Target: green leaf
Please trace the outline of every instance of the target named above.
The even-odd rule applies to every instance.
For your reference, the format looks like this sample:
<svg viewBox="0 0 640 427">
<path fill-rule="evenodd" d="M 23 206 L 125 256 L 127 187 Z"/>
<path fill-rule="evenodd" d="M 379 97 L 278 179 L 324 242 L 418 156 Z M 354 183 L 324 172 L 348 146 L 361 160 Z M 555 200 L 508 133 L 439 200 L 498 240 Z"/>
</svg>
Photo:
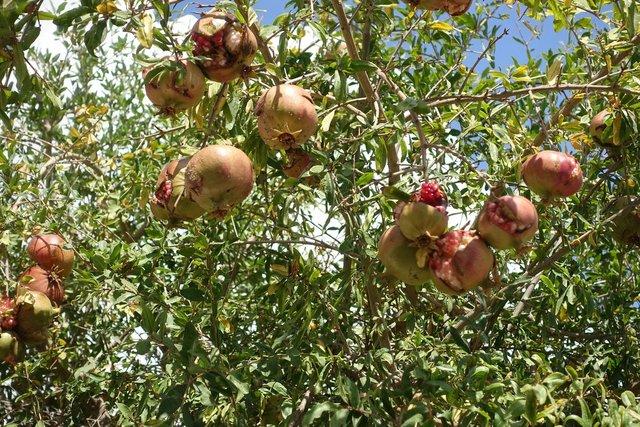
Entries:
<svg viewBox="0 0 640 427">
<path fill-rule="evenodd" d="M 53 23 L 65 30 L 71 25 L 74 20 L 82 16 L 91 12 L 90 8 L 86 6 L 81 6 L 70 10 L 60 15 L 53 19 Z"/>
<path fill-rule="evenodd" d="M 336 404 L 329 402 L 323 402 L 314 405 L 305 415 L 302 421 L 302 426 L 308 426 L 312 424 L 316 420 L 320 418 L 326 412 L 330 411 L 334 411 L 338 409 L 338 407 Z"/>
<path fill-rule="evenodd" d="M 104 32 L 106 28 L 107 21 L 103 20 L 93 25 L 85 34 L 84 38 L 84 42 L 87 49 L 92 56 L 96 56 L 95 54 L 95 50 L 102 42 L 105 36 Z"/>
</svg>

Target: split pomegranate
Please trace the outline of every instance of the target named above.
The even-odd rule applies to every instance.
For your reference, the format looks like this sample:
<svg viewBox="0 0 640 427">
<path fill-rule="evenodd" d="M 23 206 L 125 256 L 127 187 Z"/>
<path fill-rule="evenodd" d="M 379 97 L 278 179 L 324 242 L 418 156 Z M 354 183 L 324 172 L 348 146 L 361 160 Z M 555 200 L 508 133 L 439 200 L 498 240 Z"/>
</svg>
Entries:
<svg viewBox="0 0 640 427">
<path fill-rule="evenodd" d="M 519 248 L 523 243 L 532 239 L 538 228 L 538 215 L 535 206 L 527 198 L 520 196 L 503 196 L 495 200 L 488 202 L 480 214 L 477 227 L 480 235 L 486 242 L 497 249 Z"/>
<path fill-rule="evenodd" d="M 204 148 L 197 152 L 188 163 L 185 174 L 186 180 L 185 189 L 188 196 L 206 211 L 212 213 L 214 217 L 222 217 L 235 206 L 243 201 L 252 191 L 254 179 L 253 166 L 248 156 L 241 150 L 229 145 L 213 145 Z"/>
<path fill-rule="evenodd" d="M 167 71 L 163 72 L 158 76 L 153 78 L 145 84 L 145 89 L 147 96 L 152 103 L 160 108 L 161 112 L 168 115 L 172 115 L 177 112 L 186 110 L 198 104 L 204 95 L 205 87 L 205 77 L 199 68 L 194 63 L 184 60 L 171 62 L 174 67 L 178 67 L 182 71 Z M 145 69 L 142 74 L 146 76 L 152 69 Z"/>
<path fill-rule="evenodd" d="M 255 36 L 247 26 L 241 23 L 231 14 L 218 11 L 212 11 L 205 14 L 197 21 L 192 30 L 191 37 L 195 44 L 193 52 L 194 56 L 201 57 L 200 65 L 207 78 L 219 82 L 228 82 L 236 79 L 246 74 L 257 51 L 257 41 Z"/>
<path fill-rule="evenodd" d="M 156 219 L 173 221 L 192 220 L 198 218 L 206 212 L 196 203 L 189 198 L 185 190 L 185 178 L 186 168 L 190 158 L 186 157 L 178 160 L 173 160 L 165 165 L 159 175 L 156 185 L 156 190 L 154 194 L 150 199 L 150 205 L 152 213 Z"/>
<path fill-rule="evenodd" d="M 283 167 L 283 173 L 289 177 L 297 179 L 312 166 L 313 161 L 312 157 L 309 154 L 302 150 L 298 149 L 292 149 L 287 151 L 288 162 Z"/>
<path fill-rule="evenodd" d="M 448 224 L 448 216 L 446 212 L 447 199 L 445 194 L 436 182 L 426 182 L 421 185 L 421 189 L 413 194 L 410 202 L 400 202 L 394 210 L 394 215 L 398 226 L 406 238 L 410 240 L 414 240 L 422 236 L 427 235 L 433 237 L 437 237 L 445 232 Z"/>
<path fill-rule="evenodd" d="M 525 161 L 522 167 L 522 175 L 525 182 L 531 190 L 545 199 L 551 199 L 555 197 L 568 197 L 578 192 L 582 185 L 583 178 L 583 174 L 579 163 L 573 156 L 559 151 L 545 150 L 531 156 Z"/>
<path fill-rule="evenodd" d="M 61 281 L 54 273 L 50 273 L 38 266 L 32 266 L 21 275 L 19 279 L 19 283 L 26 288 L 43 293 L 54 303 L 58 305 L 63 304 L 65 297 L 65 293 Z"/>
<path fill-rule="evenodd" d="M 613 238 L 619 243 L 625 245 L 640 246 L 640 206 L 634 206 L 614 219 L 613 222 Z M 615 204 L 616 213 L 628 207 L 630 204 L 635 203 L 636 199 L 628 196 L 624 196 L 617 200 Z"/>
<path fill-rule="evenodd" d="M 432 279 L 431 273 L 426 266 L 423 268 L 419 267 L 417 261 L 417 254 L 418 248 L 411 246 L 412 242 L 406 238 L 400 230 L 399 226 L 395 225 L 384 232 L 379 241 L 378 246 L 378 258 L 385 267 L 387 272 L 402 282 L 415 286 L 423 284 Z"/>
<path fill-rule="evenodd" d="M 318 119 L 313 100 L 308 91 L 297 86 L 288 84 L 282 84 L 270 88 L 262 94 L 255 107 L 259 134 L 267 145 L 273 149 L 286 149 L 297 148 L 305 142 L 315 133 Z"/>
<path fill-rule="evenodd" d="M 472 0 L 408 0 L 408 3 L 412 6 L 420 9 L 444 11 L 453 16 L 458 16 L 468 11 L 472 3 Z"/>
<path fill-rule="evenodd" d="M 436 248 L 430 256 L 429 265 L 433 275 L 435 285 L 440 291 L 452 295 L 458 295 L 476 287 L 486 279 L 494 264 L 494 256 L 488 246 L 473 231 L 457 230 L 444 234 L 436 243 Z"/>
<path fill-rule="evenodd" d="M 69 275 L 72 270 L 74 259 L 74 250 L 65 248 L 65 240 L 57 234 L 39 234 L 33 236 L 30 240 L 27 247 L 27 251 L 31 259 L 37 263 L 41 267 L 49 272 L 55 273 L 59 278 L 63 278 Z"/>
<path fill-rule="evenodd" d="M 16 312 L 15 300 L 7 295 L 0 297 L 0 330 L 8 331 L 14 329 L 17 323 Z"/>
</svg>

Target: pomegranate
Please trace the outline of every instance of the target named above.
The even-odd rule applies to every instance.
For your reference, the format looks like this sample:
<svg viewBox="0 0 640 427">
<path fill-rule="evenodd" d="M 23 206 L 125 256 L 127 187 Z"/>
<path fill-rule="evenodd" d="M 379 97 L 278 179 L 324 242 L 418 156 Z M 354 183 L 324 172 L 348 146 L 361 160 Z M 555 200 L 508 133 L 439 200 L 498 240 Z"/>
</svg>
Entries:
<svg viewBox="0 0 640 427">
<path fill-rule="evenodd" d="M 282 84 L 270 88 L 262 94 L 255 107 L 259 134 L 267 145 L 273 149 L 286 149 L 297 148 L 309 139 L 316 131 L 318 119 L 312 98 L 308 91 L 297 86 L 288 84 Z"/>
<path fill-rule="evenodd" d="M 592 120 L 589 128 L 589 132 L 595 142 L 602 145 L 610 145 L 611 143 L 610 138 L 603 139 L 603 135 L 607 127 L 607 121 L 611 115 L 611 113 L 607 108 L 598 113 Z"/>
<path fill-rule="evenodd" d="M 477 286 L 485 280 L 494 265 L 494 256 L 488 246 L 473 231 L 458 230 L 448 232 L 435 242 L 436 247 L 429 259 L 429 266 L 433 274 L 435 285 L 440 291 L 452 295 L 459 295 Z"/>
<path fill-rule="evenodd" d="M 525 161 L 522 167 L 522 175 L 525 182 L 531 190 L 545 199 L 551 199 L 555 197 L 568 197 L 578 192 L 582 185 L 583 175 L 580 165 L 574 157 L 568 154 L 557 151 L 545 150 L 531 156 Z"/>
<path fill-rule="evenodd" d="M 615 240 L 621 244 L 626 245 L 640 246 L 640 206 L 636 206 L 615 218 L 613 222 L 613 236 Z M 624 196 L 617 200 L 615 204 L 616 212 L 623 210 L 623 209 L 636 201 L 636 199 L 628 196 Z"/>
<path fill-rule="evenodd" d="M 156 190 L 154 194 L 150 199 L 150 204 L 152 213 L 157 220 L 193 220 L 203 215 L 205 211 L 196 203 L 189 198 L 184 190 L 185 188 L 185 173 L 187 165 L 191 158 L 186 157 L 178 160 L 173 160 L 165 165 L 159 175 L 156 185 Z"/>
<path fill-rule="evenodd" d="M 444 11 L 453 16 L 458 16 L 468 11 L 472 3 L 472 0 L 408 0 L 408 3 L 412 6 L 416 8 L 437 11 Z"/>
<path fill-rule="evenodd" d="M 309 154 L 302 150 L 298 149 L 292 149 L 287 151 L 288 160 L 287 164 L 283 166 L 283 173 L 288 177 L 297 179 L 312 166 L 313 162 L 312 158 Z"/>
<path fill-rule="evenodd" d="M 487 203 L 479 216 L 477 228 L 480 235 L 487 243 L 497 249 L 519 248 L 523 243 L 532 239 L 538 228 L 538 217 L 536 209 L 532 202 L 526 198 L 521 196 L 503 196 Z"/>
<path fill-rule="evenodd" d="M 65 249 L 65 241 L 59 234 L 39 234 L 33 236 L 29 242 L 27 247 L 27 251 L 31 259 L 44 269 L 50 272 L 54 272 L 59 278 L 63 278 L 69 275 L 72 270 L 74 259 L 74 251 L 71 249 Z"/>
<path fill-rule="evenodd" d="M 223 216 L 236 205 L 242 202 L 252 191 L 254 179 L 253 166 L 248 156 L 241 150 L 229 145 L 212 145 L 199 150 L 190 160 L 186 168 L 186 182 L 185 186 L 187 195 L 202 208 L 218 217 Z"/>
<path fill-rule="evenodd" d="M 398 226 L 406 238 L 410 240 L 414 240 L 425 235 L 436 237 L 442 234 L 446 231 L 448 221 L 448 217 L 446 211 L 447 199 L 445 194 L 436 182 L 426 182 L 421 185 L 421 189 L 413 194 L 410 202 L 400 202 L 394 210 L 394 215 Z"/>
<path fill-rule="evenodd" d="M 384 232 L 379 241 L 378 246 L 378 258 L 385 267 L 388 272 L 399 280 L 411 285 L 420 285 L 427 282 L 433 278 L 428 268 L 422 268 L 417 265 L 417 256 L 418 248 L 410 245 L 412 242 L 405 237 L 400 230 L 399 226 L 395 225 Z"/>
<path fill-rule="evenodd" d="M 23 273 L 22 274 L 19 279 L 19 283 L 24 287 L 35 291 L 44 293 L 52 302 L 58 305 L 63 304 L 65 297 L 65 293 L 60 279 L 54 273 L 50 273 L 38 266 L 32 266 Z"/>
<path fill-rule="evenodd" d="M 205 58 L 199 63 L 207 78 L 219 82 L 229 82 L 247 73 L 257 50 L 257 41 L 255 36 L 247 26 L 241 23 L 231 14 L 218 11 L 212 11 L 205 14 L 195 24 L 190 35 L 195 45 L 193 52 L 194 56 Z"/>
<path fill-rule="evenodd" d="M 184 60 L 179 61 L 172 61 L 173 67 L 181 69 L 180 71 L 168 70 L 153 78 L 145 84 L 145 89 L 147 96 L 152 103 L 158 107 L 163 114 L 172 115 L 177 112 L 186 110 L 198 104 L 204 95 L 205 87 L 205 78 L 198 66 L 191 62 Z M 144 69 L 143 76 L 147 75 L 152 69 Z"/>
<path fill-rule="evenodd" d="M 17 335 L 13 333 L 9 332 L 2 332 L 0 335 L 0 360 L 10 364 L 14 364 L 21 360 L 24 354 L 24 348 L 23 344 L 19 341 Z"/>
<path fill-rule="evenodd" d="M 55 315 L 61 310 L 52 306 L 51 302 L 46 295 L 40 292 L 22 288 L 18 292 L 19 294 L 16 301 L 18 307 L 17 314 L 17 330 L 21 337 L 25 337 L 30 338 L 37 335 L 48 327 L 51 323 Z"/>
<path fill-rule="evenodd" d="M 15 300 L 7 295 L 0 297 L 0 329 L 5 331 L 14 329 L 17 323 L 16 314 L 15 304 Z"/>
</svg>

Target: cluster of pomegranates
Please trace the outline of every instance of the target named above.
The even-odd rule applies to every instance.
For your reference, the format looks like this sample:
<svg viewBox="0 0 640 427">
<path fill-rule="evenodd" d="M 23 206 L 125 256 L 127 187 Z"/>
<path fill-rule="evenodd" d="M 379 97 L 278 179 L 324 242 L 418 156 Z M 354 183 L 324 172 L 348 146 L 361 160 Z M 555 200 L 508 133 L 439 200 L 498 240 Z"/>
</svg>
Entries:
<svg viewBox="0 0 640 427">
<path fill-rule="evenodd" d="M 65 292 L 63 286 L 63 280 L 71 273 L 74 260 L 74 251 L 66 247 L 66 243 L 62 237 L 57 234 L 35 234 L 30 240 L 27 247 L 27 251 L 30 257 L 36 264 L 30 267 L 20 276 L 15 297 L 6 295 L 0 298 L 0 360 L 13 364 L 20 360 L 24 353 L 24 345 L 32 345 L 39 346 L 45 344 L 48 339 L 48 329 L 55 315 L 61 311 L 58 307 L 65 301 Z"/>
<path fill-rule="evenodd" d="M 390 275 L 410 285 L 419 285 L 432 281 L 438 290 L 451 295 L 459 295 L 476 287 L 486 280 L 494 264 L 494 256 L 490 247 L 500 250 L 519 249 L 533 238 L 538 228 L 538 213 L 533 203 L 527 198 L 517 195 L 507 195 L 489 199 L 477 218 L 475 230 L 448 230 L 447 198 L 441 187 L 435 182 L 424 182 L 419 191 L 412 194 L 408 200 L 399 202 L 394 211 L 395 225 L 384 232 L 378 244 L 378 257 Z M 533 155 L 523 163 L 522 172 L 525 182 L 531 191 L 548 200 L 558 197 L 566 197 L 576 193 L 582 185 L 582 173 L 579 163 L 571 156 L 561 152 L 546 150 Z"/>
</svg>

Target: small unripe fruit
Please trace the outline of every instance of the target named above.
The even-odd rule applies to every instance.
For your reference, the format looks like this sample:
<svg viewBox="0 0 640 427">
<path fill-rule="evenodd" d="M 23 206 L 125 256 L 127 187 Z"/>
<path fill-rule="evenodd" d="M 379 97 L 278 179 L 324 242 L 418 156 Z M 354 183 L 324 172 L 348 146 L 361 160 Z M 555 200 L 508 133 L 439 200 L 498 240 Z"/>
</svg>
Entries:
<svg viewBox="0 0 640 427">
<path fill-rule="evenodd" d="M 218 11 L 213 11 L 206 14 L 195 23 L 191 33 L 191 37 L 195 44 L 193 52 L 194 56 L 205 57 L 199 64 L 207 78 L 222 83 L 234 80 L 244 75 L 250 67 L 258 47 L 256 37 L 246 25 L 242 24 L 231 14 Z"/>
<path fill-rule="evenodd" d="M 473 232 L 462 230 L 456 230 L 444 234 L 436 243 L 436 249 L 429 258 L 429 266 L 434 277 L 434 283 L 439 290 L 450 295 L 459 295 L 478 286 L 486 279 L 494 264 L 494 257 L 489 247 Z"/>
<path fill-rule="evenodd" d="M 242 150 L 229 145 L 213 145 L 204 148 L 193 155 L 186 168 L 186 194 L 206 211 L 220 217 L 244 200 L 252 192 L 254 177 L 252 162 Z"/>
<path fill-rule="evenodd" d="M 582 186 L 583 174 L 579 163 L 573 156 L 559 151 L 545 150 L 531 156 L 525 161 L 522 167 L 522 175 L 525 182 L 530 189 L 544 199 L 551 199 L 555 197 L 568 197 L 578 192 Z"/>
<path fill-rule="evenodd" d="M 521 196 L 503 196 L 495 200 L 488 202 L 479 216 L 477 228 L 480 235 L 487 243 L 497 249 L 519 248 L 523 243 L 532 239 L 538 228 L 538 215 L 535 206 L 527 199 Z"/>
<path fill-rule="evenodd" d="M 424 284 L 433 278 L 428 268 L 418 266 L 416 253 L 419 250 L 415 247 L 411 246 L 412 242 L 405 237 L 398 226 L 394 226 L 383 233 L 378 244 L 378 258 L 385 267 L 388 273 L 403 282 L 414 286 Z"/>
<path fill-rule="evenodd" d="M 619 243 L 623 245 L 630 245 L 640 247 L 640 206 L 634 206 L 614 219 L 613 222 L 613 238 Z M 620 211 L 636 201 L 636 199 L 628 196 L 624 196 L 617 200 L 615 204 L 616 212 Z"/>
<path fill-rule="evenodd" d="M 39 234 L 33 236 L 29 242 L 27 247 L 27 251 L 31 259 L 46 271 L 55 273 L 59 278 L 63 278 L 69 275 L 72 270 L 74 259 L 74 250 L 65 248 L 65 242 L 63 238 L 57 234 Z"/>
<path fill-rule="evenodd" d="M 24 354 L 24 347 L 18 338 L 16 334 L 8 332 L 0 332 L 0 360 L 10 364 L 14 364 L 21 360 Z"/>
<path fill-rule="evenodd" d="M 200 69 L 194 63 L 184 60 L 173 63 L 182 68 L 182 72 L 174 71 L 165 72 L 158 76 L 153 78 L 145 84 L 145 89 L 147 96 L 152 103 L 160 108 L 161 112 L 168 115 L 172 115 L 179 111 L 183 111 L 198 104 L 204 95 L 205 87 L 205 78 Z M 142 75 L 146 76 L 152 69 L 145 69 Z"/>
<path fill-rule="evenodd" d="M 21 275 L 19 281 L 20 285 L 31 290 L 43 293 L 54 303 L 58 305 L 63 304 L 65 297 L 65 292 L 60 279 L 54 274 L 50 273 L 38 266 L 32 266 Z"/>
<path fill-rule="evenodd" d="M 458 16 L 468 11 L 472 3 L 472 0 L 407 0 L 409 4 L 413 7 L 420 9 L 444 11 L 453 16 Z"/>
<path fill-rule="evenodd" d="M 412 195 L 410 202 L 400 202 L 394 210 L 394 214 L 397 224 L 404 235 L 408 240 L 413 240 L 426 235 L 433 237 L 439 236 L 447 230 L 448 218 L 446 211 L 447 201 L 446 196 L 437 183 L 433 182 L 426 182 L 421 185 L 421 189 Z"/>
<path fill-rule="evenodd" d="M 185 157 L 178 160 L 171 161 L 164 166 L 160 174 L 157 181 L 154 194 L 150 199 L 151 210 L 155 218 L 159 220 L 168 220 L 172 221 L 191 220 L 198 218 L 205 213 L 205 210 L 189 198 L 185 191 L 185 178 L 186 168 L 190 158 Z"/>
<path fill-rule="evenodd" d="M 282 84 L 272 87 L 263 93 L 256 105 L 255 112 L 257 119 L 259 134 L 267 145 L 273 149 L 286 149 L 297 148 L 305 142 L 315 133 L 318 119 L 313 100 L 308 91 L 297 86 L 288 84 Z"/>
</svg>

